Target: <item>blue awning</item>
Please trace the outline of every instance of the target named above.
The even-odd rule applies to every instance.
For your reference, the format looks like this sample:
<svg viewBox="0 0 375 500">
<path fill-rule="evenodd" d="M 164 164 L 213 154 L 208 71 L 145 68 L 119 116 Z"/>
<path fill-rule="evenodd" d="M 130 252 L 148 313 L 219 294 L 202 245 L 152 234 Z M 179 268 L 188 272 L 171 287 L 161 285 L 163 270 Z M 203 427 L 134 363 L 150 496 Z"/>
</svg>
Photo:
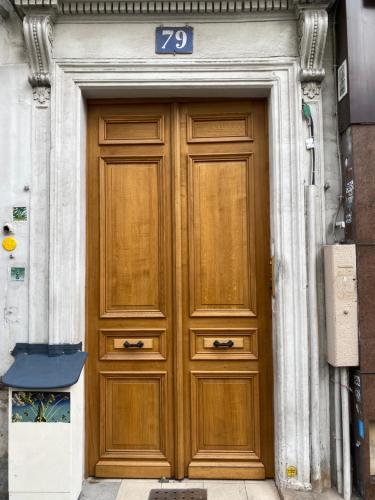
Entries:
<svg viewBox="0 0 375 500">
<path fill-rule="evenodd" d="M 17 343 L 12 353 L 16 360 L 2 378 L 3 384 L 9 387 L 27 389 L 44 389 L 65 388 L 73 385 L 78 381 L 85 362 L 87 358 L 87 353 L 82 351 L 82 343 L 73 345 L 69 344 L 50 345 L 44 344 L 25 344 Z"/>
</svg>

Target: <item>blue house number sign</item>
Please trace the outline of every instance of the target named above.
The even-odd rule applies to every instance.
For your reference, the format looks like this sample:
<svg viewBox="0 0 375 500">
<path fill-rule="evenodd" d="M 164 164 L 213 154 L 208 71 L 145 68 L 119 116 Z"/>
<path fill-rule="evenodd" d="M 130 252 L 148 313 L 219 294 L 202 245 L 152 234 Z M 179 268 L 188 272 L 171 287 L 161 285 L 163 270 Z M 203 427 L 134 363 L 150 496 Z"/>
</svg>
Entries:
<svg viewBox="0 0 375 500">
<path fill-rule="evenodd" d="M 188 26 L 182 27 L 156 27 L 156 54 L 191 54 L 193 51 L 193 28 Z"/>
</svg>

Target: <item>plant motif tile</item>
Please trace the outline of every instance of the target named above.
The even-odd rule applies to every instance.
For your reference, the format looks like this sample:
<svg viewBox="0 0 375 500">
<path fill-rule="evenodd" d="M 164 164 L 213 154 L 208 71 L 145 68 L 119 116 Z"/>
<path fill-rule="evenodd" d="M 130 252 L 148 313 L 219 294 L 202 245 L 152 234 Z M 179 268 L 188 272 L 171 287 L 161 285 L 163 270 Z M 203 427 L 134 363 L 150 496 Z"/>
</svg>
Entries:
<svg viewBox="0 0 375 500">
<path fill-rule="evenodd" d="M 13 221 L 27 221 L 27 208 L 25 207 L 13 207 Z"/>
<path fill-rule="evenodd" d="M 12 422 L 32 422 L 41 423 L 45 422 L 54 423 L 58 422 L 63 423 L 70 423 L 70 393 L 66 392 L 41 392 L 19 391 L 12 391 Z"/>
</svg>

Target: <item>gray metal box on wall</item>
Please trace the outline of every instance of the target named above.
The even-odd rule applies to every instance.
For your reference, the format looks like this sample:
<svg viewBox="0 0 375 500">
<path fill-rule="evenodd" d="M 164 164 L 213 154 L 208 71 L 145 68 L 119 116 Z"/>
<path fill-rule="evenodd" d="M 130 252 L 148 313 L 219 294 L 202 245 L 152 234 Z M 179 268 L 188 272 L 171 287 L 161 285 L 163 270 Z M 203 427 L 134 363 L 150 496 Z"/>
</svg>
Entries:
<svg viewBox="0 0 375 500">
<path fill-rule="evenodd" d="M 357 366 L 359 362 L 357 307 L 356 255 L 355 245 L 329 245 L 324 247 L 325 284 L 326 304 L 326 322 L 327 328 L 328 362 L 335 367 L 342 367 Z"/>
</svg>

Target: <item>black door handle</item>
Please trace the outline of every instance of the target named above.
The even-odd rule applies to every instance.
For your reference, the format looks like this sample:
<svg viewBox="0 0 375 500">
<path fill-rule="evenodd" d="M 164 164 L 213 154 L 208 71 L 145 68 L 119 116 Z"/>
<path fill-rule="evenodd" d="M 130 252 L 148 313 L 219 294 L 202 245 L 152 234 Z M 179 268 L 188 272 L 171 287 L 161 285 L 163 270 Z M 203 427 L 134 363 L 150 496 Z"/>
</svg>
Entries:
<svg viewBox="0 0 375 500">
<path fill-rule="evenodd" d="M 234 346 L 234 342 L 231 340 L 226 341 L 228 342 L 220 342 L 219 340 L 215 340 L 213 343 L 214 347 L 217 348 L 230 348 Z"/>
<path fill-rule="evenodd" d="M 124 347 L 127 348 L 141 348 L 145 345 L 144 344 L 140 339 L 137 343 L 130 343 L 127 341 L 124 342 Z"/>
</svg>

